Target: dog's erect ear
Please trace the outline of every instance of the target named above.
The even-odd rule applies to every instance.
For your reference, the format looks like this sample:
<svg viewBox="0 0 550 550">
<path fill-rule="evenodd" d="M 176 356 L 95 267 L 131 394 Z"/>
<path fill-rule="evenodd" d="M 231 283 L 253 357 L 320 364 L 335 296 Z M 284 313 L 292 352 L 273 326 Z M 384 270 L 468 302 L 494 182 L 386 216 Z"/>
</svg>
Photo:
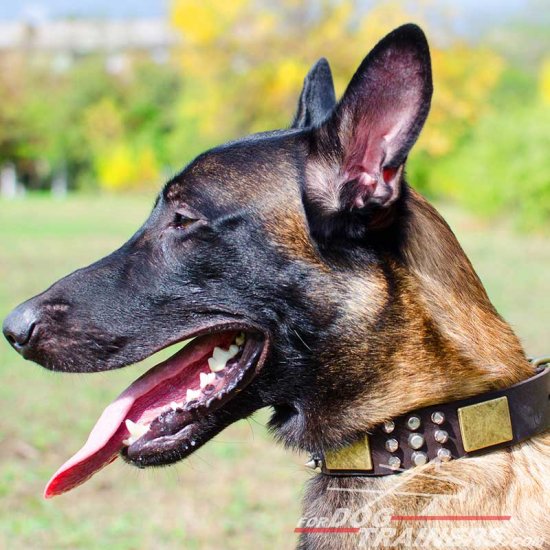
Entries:
<svg viewBox="0 0 550 550">
<path fill-rule="evenodd" d="M 306 76 L 301 94 L 299 99 L 297 111 L 292 124 L 292 128 L 305 128 L 321 124 L 330 114 L 336 103 L 335 94 L 331 70 L 328 62 L 325 58 L 321 58 L 315 63 Z"/>
<path fill-rule="evenodd" d="M 422 30 L 415 25 L 409 24 L 398 28 L 381 40 L 362 62 L 332 116 L 319 128 L 313 131 L 311 153 L 308 162 L 304 194 L 309 218 L 325 234 L 353 222 L 355 228 L 347 233 L 361 234 L 357 227 L 361 223 L 364 228 L 376 228 L 387 224 L 389 208 L 399 196 L 405 160 L 419 134 L 428 114 L 432 92 L 431 65 L 428 45 Z"/>
</svg>

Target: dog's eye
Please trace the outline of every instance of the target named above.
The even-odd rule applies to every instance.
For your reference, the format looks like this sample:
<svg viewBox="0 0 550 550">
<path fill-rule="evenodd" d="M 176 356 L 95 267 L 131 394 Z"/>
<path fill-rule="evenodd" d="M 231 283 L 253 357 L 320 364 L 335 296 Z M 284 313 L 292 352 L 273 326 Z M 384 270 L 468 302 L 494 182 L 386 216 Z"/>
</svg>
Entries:
<svg viewBox="0 0 550 550">
<path fill-rule="evenodd" d="M 190 217 L 178 212 L 176 212 L 173 223 L 172 224 L 174 228 L 184 230 L 189 228 L 200 220 Z"/>
</svg>

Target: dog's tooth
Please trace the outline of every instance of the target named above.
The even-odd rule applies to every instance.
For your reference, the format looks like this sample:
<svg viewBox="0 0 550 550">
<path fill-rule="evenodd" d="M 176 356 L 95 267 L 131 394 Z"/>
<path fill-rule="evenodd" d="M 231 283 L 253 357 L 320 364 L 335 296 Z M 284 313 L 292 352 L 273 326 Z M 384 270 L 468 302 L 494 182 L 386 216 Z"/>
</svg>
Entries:
<svg viewBox="0 0 550 550">
<path fill-rule="evenodd" d="M 224 360 L 226 361 L 234 356 L 238 353 L 239 349 L 238 345 L 233 344 L 226 350 L 215 346 L 212 356 L 216 359 Z"/>
<path fill-rule="evenodd" d="M 136 423 L 129 419 L 126 419 L 125 421 L 125 425 L 129 432 L 132 433 L 137 425 Z"/>
<path fill-rule="evenodd" d="M 241 346 L 244 344 L 246 337 L 244 332 L 241 332 L 235 339 L 235 343 L 237 346 Z"/>
<path fill-rule="evenodd" d="M 193 390 L 189 388 L 188 388 L 186 393 L 186 397 L 187 401 L 192 401 L 199 398 L 201 394 L 201 391 L 199 390 Z"/>
<path fill-rule="evenodd" d="M 224 369 L 228 361 L 238 353 L 239 349 L 238 345 L 231 345 L 228 350 L 224 350 L 219 347 L 215 347 L 213 351 L 212 357 L 208 361 L 209 367 L 212 372 L 218 372 Z"/>
<path fill-rule="evenodd" d="M 173 400 L 170 404 L 170 409 L 174 411 L 175 411 L 179 408 L 181 408 L 181 405 L 174 401 Z"/>
<path fill-rule="evenodd" d="M 199 376 L 200 382 L 200 387 L 201 389 L 205 387 L 207 384 L 207 374 L 203 372 L 200 372 Z"/>
<path fill-rule="evenodd" d="M 221 362 L 222 361 L 227 361 L 228 355 L 227 351 L 226 351 L 219 347 L 215 347 L 213 351 L 212 357 L 217 360 Z"/>
<path fill-rule="evenodd" d="M 124 444 L 129 446 L 143 436 L 149 430 L 149 426 L 133 422 L 131 419 L 125 419 L 125 425 L 130 435 L 131 436 L 123 441 L 123 445 Z"/>
<path fill-rule="evenodd" d="M 220 361 L 220 360 L 213 357 L 212 357 L 208 359 L 208 363 L 210 370 L 214 373 L 216 373 L 221 371 L 225 368 L 226 364 L 226 360 Z"/>
<path fill-rule="evenodd" d="M 136 423 L 129 419 L 126 419 L 125 423 L 126 427 L 131 435 L 139 438 L 147 432 L 150 427 L 147 425 Z"/>
<path fill-rule="evenodd" d="M 207 373 L 201 372 L 200 375 L 200 388 L 203 389 L 210 384 L 212 384 L 215 380 L 215 374 L 216 373 L 212 372 Z"/>
</svg>

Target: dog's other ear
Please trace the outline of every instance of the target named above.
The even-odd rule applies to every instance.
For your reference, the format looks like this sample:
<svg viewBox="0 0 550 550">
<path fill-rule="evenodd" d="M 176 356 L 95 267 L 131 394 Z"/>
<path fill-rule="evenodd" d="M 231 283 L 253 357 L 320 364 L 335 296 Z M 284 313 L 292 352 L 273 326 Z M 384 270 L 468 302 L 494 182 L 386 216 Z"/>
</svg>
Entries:
<svg viewBox="0 0 550 550">
<path fill-rule="evenodd" d="M 311 137 L 311 153 L 308 161 L 304 194 L 306 209 L 313 231 L 323 237 L 339 231 L 348 237 L 361 237 L 369 230 L 386 227 L 392 218 L 390 210 L 401 192 L 404 163 L 423 126 L 429 110 L 432 93 L 431 65 L 428 45 L 422 30 L 415 25 L 409 24 L 398 28 L 381 40 L 362 62 L 332 116 L 319 128 L 313 131 Z"/>
<path fill-rule="evenodd" d="M 330 114 L 336 103 L 333 81 L 331 70 L 328 61 L 324 58 L 320 58 L 312 67 L 305 78 L 303 88 L 300 96 L 296 113 L 291 128 L 305 128 L 321 124 Z"/>
</svg>

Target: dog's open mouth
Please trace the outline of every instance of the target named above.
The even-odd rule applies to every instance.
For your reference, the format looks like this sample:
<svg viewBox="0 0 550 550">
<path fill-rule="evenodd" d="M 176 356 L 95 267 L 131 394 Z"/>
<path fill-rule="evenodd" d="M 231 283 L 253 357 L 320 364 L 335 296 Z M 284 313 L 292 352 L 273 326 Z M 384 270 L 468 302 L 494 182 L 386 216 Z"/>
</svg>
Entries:
<svg viewBox="0 0 550 550">
<path fill-rule="evenodd" d="M 149 458 L 174 445 L 189 451 L 197 445 L 193 428 L 194 423 L 220 407 L 248 384 L 260 368 L 265 350 L 265 338 L 256 331 L 223 330 L 198 337 L 170 358 L 152 368 L 135 381 L 113 402 L 105 409 L 92 430 L 84 446 L 56 472 L 46 486 L 44 497 L 49 498 L 67 491 L 83 483 L 101 469 L 116 459 L 120 452 L 129 460 L 140 467 L 155 463 Z"/>
</svg>

